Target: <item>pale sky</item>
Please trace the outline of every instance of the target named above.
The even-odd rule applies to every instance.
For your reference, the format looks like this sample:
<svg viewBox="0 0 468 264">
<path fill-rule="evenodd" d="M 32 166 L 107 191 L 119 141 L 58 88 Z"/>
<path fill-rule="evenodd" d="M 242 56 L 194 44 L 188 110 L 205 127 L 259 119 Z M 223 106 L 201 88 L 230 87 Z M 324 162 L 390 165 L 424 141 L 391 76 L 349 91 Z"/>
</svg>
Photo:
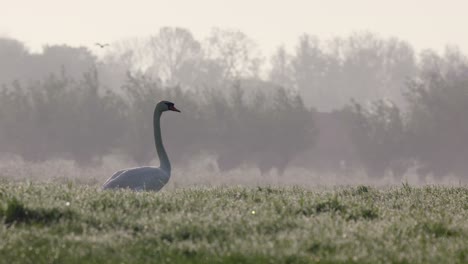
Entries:
<svg viewBox="0 0 468 264">
<path fill-rule="evenodd" d="M 459 46 L 464 52 L 468 52 L 468 1 L 446 0 L 435 1 L 431 0 L 299 0 L 129 0 L 40 0 L 0 0 L 0 35 L 16 38 L 24 42 L 31 48 L 36 50 L 46 44 L 68 44 L 74 46 L 84 45 L 92 47 L 94 42 L 110 42 L 129 37 L 144 37 L 156 33 L 161 26 L 178 26 L 190 29 L 198 40 L 206 37 L 213 27 L 239 29 L 257 42 L 265 56 L 277 48 L 281 43 L 292 49 L 301 33 L 309 33 L 325 39 L 335 36 L 346 36 L 353 32 L 362 31 L 371 31 L 383 37 L 395 36 L 409 42 L 417 49 L 431 48 L 441 51 L 446 44 Z"/>
</svg>

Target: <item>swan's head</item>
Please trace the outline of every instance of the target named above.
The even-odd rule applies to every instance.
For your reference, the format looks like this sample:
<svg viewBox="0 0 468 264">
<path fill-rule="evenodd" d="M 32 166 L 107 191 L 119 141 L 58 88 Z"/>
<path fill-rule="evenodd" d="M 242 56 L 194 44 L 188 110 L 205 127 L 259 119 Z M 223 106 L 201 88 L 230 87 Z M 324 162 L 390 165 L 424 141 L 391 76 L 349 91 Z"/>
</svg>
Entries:
<svg viewBox="0 0 468 264">
<path fill-rule="evenodd" d="M 160 112 L 171 111 L 182 112 L 176 108 L 174 104 L 174 103 L 167 101 L 162 101 L 157 104 L 157 108 Z"/>
</svg>

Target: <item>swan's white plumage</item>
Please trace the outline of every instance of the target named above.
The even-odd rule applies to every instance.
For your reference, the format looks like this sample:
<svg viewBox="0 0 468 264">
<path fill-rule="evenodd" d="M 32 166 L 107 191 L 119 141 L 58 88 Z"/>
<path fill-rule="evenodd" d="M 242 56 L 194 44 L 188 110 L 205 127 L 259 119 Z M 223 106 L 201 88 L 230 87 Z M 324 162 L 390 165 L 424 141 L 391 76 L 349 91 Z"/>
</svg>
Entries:
<svg viewBox="0 0 468 264">
<path fill-rule="evenodd" d="M 149 166 L 120 170 L 116 172 L 103 184 L 102 188 L 107 189 L 126 188 L 138 191 L 145 190 L 159 191 L 169 180 L 171 172 L 171 166 L 162 142 L 160 124 L 160 117 L 163 111 L 174 111 L 181 112 L 175 108 L 173 103 L 166 101 L 161 101 L 156 105 L 153 118 L 155 143 L 160 162 L 160 167 L 151 167 Z"/>
<path fill-rule="evenodd" d="M 103 189 L 128 188 L 134 190 L 150 190 L 157 191 L 161 189 L 169 180 L 170 174 L 159 168 L 155 167 L 136 167 L 138 168 L 133 168 L 116 172 L 111 178 L 109 178 L 103 186 Z"/>
</svg>

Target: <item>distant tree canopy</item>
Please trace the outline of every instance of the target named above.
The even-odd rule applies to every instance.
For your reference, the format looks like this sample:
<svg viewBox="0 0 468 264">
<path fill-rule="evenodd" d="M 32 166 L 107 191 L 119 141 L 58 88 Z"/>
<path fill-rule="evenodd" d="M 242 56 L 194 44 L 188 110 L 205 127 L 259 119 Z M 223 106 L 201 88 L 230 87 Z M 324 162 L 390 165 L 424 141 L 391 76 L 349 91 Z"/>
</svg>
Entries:
<svg viewBox="0 0 468 264">
<path fill-rule="evenodd" d="M 253 40 L 240 31 L 216 29 L 204 40 L 197 40 L 188 29 L 165 27 L 149 38 L 123 40 L 112 44 L 99 59 L 86 47 L 48 46 L 39 54 L 31 53 L 20 41 L 0 37 L 0 152 L 17 154 L 30 161 L 39 161 L 59 157 L 74 159 L 81 164 L 97 163 L 107 153 L 121 153 L 142 164 L 155 158 L 151 117 L 155 103 L 161 99 L 173 100 L 182 110 L 184 114 L 163 119 L 163 133 L 172 159 L 181 163 L 199 155 L 213 156 L 221 170 L 229 170 L 242 165 L 256 166 L 264 173 L 274 169 L 281 173 L 291 164 L 319 170 L 350 171 L 364 171 L 375 178 L 390 174 L 399 178 L 412 166 L 422 175 L 432 174 L 438 177 L 451 174 L 467 177 L 468 144 L 465 139 L 468 132 L 468 122 L 464 115 L 468 110 L 468 59 L 459 49 L 448 48 L 443 56 L 429 50 L 416 55 L 409 43 L 393 38 L 384 39 L 370 33 L 361 33 L 325 41 L 311 35 L 300 36 L 294 52 L 290 53 L 282 46 L 268 60 L 264 60 Z"/>
<path fill-rule="evenodd" d="M 41 161 L 52 158 L 62 157 L 73 159 L 84 165 L 97 163 L 103 155 L 118 152 L 127 155 L 139 163 L 144 164 L 156 158 L 154 146 L 152 116 L 155 104 L 160 100 L 164 99 L 176 102 L 184 114 L 163 120 L 163 131 L 165 140 L 170 148 L 171 158 L 175 161 L 187 160 L 201 154 L 206 154 L 216 157 L 221 170 L 227 170 L 243 165 L 258 166 L 264 173 L 275 168 L 282 172 L 293 158 L 307 149 L 313 142 L 314 124 L 309 111 L 297 95 L 288 93 L 282 88 L 277 88 L 271 98 L 266 92 L 257 91 L 253 100 L 244 95 L 240 86 L 224 87 L 229 93 L 222 93 L 216 90 L 200 92 L 200 91 L 183 90 L 179 87 L 162 87 L 159 82 L 140 76 L 128 75 L 127 81 L 122 88 L 125 92 L 124 98 L 100 85 L 97 71 L 93 70 L 84 74 L 81 79 L 76 80 L 66 75 L 65 71 L 58 75 L 51 74 L 42 81 L 24 86 L 17 82 L 3 86 L 0 95 L 0 152 L 17 154 L 29 161 Z"/>
<path fill-rule="evenodd" d="M 121 104 L 121 99 L 117 98 L 113 93 L 109 92 L 102 96 L 98 94 L 99 85 L 97 73 L 93 71 L 85 74 L 81 80 L 70 79 L 63 71 L 60 75 L 52 74 L 41 81 L 25 86 L 16 81 L 10 86 L 4 86 L 0 95 L 0 144 L 2 151 L 18 154 L 27 160 L 40 161 L 56 157 L 65 157 L 72 158 L 82 163 L 90 163 L 94 157 L 109 153 L 117 138 L 108 136 L 109 130 L 119 134 L 118 124 L 122 118 L 115 106 Z"/>
<path fill-rule="evenodd" d="M 30 53 L 23 44 L 15 40 L 4 38 L 0 38 L 0 83 L 9 83 L 15 80 L 27 81 L 32 82 L 40 80 L 46 76 L 54 73 L 59 73 L 65 67 L 68 75 L 74 78 L 79 78 L 85 72 L 94 66 L 96 62 L 96 58 L 88 49 L 83 47 L 79 48 L 75 48 L 66 46 L 47 46 L 43 48 L 43 53 L 39 54 Z"/>
<path fill-rule="evenodd" d="M 390 102 L 383 100 L 373 102 L 369 107 L 363 107 L 355 102 L 342 111 L 346 119 L 342 120 L 348 124 L 350 137 L 355 146 L 358 157 L 368 175 L 375 177 L 380 177 L 384 176 L 386 172 L 390 172 L 394 177 L 400 178 L 412 164 L 412 159 L 407 150 L 407 133 L 402 114 L 397 106 Z"/>
<path fill-rule="evenodd" d="M 327 42 L 320 41 L 317 37 L 306 35 L 301 36 L 294 54 L 290 55 L 281 47 L 273 57 L 270 78 L 281 84 L 296 88 L 302 96 L 307 105 L 315 107 L 323 111 L 337 110 L 347 104 L 352 97 L 360 101 L 377 100 L 383 98 L 387 98 L 402 104 L 401 91 L 404 87 L 406 79 L 412 76 L 416 70 L 414 50 L 405 42 L 392 38 L 386 40 L 369 33 L 354 34 L 348 38 L 336 38 Z"/>
<path fill-rule="evenodd" d="M 446 49 L 445 56 L 439 56 L 429 51 L 422 53 L 419 73 L 408 85 L 407 97 L 410 105 L 408 127 L 412 154 L 421 163 L 420 172 L 424 174 L 431 173 L 440 176 L 450 173 L 465 175 L 468 170 L 467 158 L 468 154 L 468 120 L 465 116 L 468 112 L 468 58 L 457 49 Z"/>
</svg>

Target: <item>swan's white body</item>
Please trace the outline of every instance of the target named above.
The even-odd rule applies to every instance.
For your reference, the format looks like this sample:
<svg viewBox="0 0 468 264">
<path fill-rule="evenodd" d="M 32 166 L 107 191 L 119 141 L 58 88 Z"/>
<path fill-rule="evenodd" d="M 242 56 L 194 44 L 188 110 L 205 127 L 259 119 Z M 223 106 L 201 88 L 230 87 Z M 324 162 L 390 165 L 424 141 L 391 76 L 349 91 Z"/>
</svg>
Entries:
<svg viewBox="0 0 468 264">
<path fill-rule="evenodd" d="M 103 189 L 126 188 L 137 191 L 148 190 L 158 191 L 168 182 L 170 177 L 170 173 L 164 171 L 159 168 L 155 167 L 138 167 L 119 171 L 117 172 L 103 184 Z"/>
<path fill-rule="evenodd" d="M 162 112 L 170 110 L 181 112 L 175 108 L 173 103 L 165 101 L 162 101 L 156 105 L 153 118 L 155 143 L 160 162 L 160 167 L 151 167 L 149 166 L 126 169 L 118 171 L 111 176 L 103 185 L 102 189 L 128 188 L 129 189 L 139 191 L 145 190 L 158 191 L 168 182 L 171 174 L 171 166 L 162 142 L 160 124 L 160 119 Z"/>
</svg>

